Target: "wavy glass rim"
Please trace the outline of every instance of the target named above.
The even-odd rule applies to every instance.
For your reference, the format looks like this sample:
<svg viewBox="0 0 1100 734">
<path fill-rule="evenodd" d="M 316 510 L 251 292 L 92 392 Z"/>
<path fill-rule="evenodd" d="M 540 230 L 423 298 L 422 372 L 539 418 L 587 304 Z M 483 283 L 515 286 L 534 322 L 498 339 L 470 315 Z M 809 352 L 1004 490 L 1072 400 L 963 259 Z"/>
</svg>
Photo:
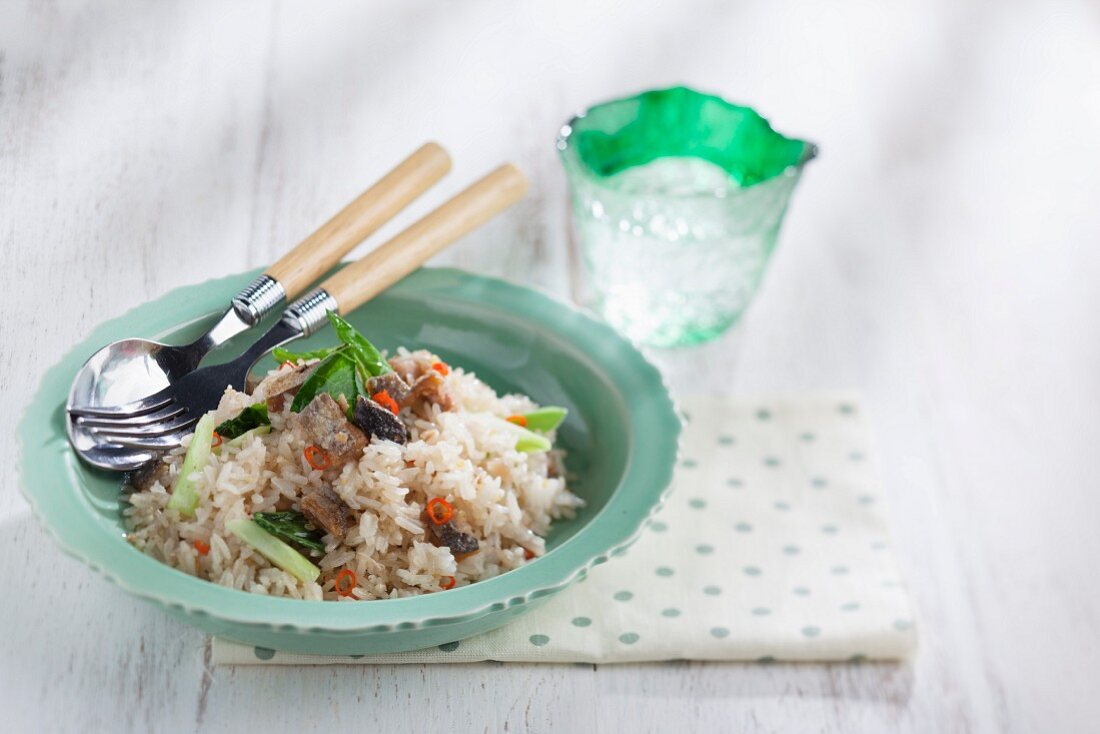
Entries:
<svg viewBox="0 0 1100 734">
<path fill-rule="evenodd" d="M 570 144 L 576 123 L 601 107 L 633 99 L 654 90 L 644 90 L 634 94 L 607 99 L 588 106 L 573 115 L 560 127 L 555 140 L 555 147 L 563 157 L 567 155 L 574 161 L 582 177 L 602 188 L 614 191 L 612 187 L 606 185 L 606 178 L 595 174 L 578 156 L 575 147 Z M 806 164 L 813 160 L 819 155 L 820 147 L 812 141 L 799 139 L 805 144 L 805 149 L 797 162 L 787 166 L 778 173 L 745 186 L 738 186 L 732 196 L 728 194 L 723 197 L 727 200 L 745 194 L 777 180 L 800 175 Z M 660 200 L 718 199 L 714 192 L 698 192 L 696 193 L 671 195 L 647 193 L 644 198 Z M 728 105 L 738 106 L 721 95 L 711 92 L 704 92 L 691 87 L 683 87 L 705 96 L 713 97 Z M 770 124 L 769 120 L 761 115 L 761 119 Z"/>
<path fill-rule="evenodd" d="M 544 331 L 589 353 L 602 351 L 616 367 L 614 383 L 630 401 L 631 438 L 623 477 L 600 512 L 574 535 L 536 561 L 493 578 L 443 593 L 363 602 L 312 601 L 270 597 L 232 589 L 188 575 L 138 551 L 91 517 L 96 511 L 85 496 L 70 487 L 77 482 L 75 457 L 54 417 L 64 403 L 71 378 L 87 355 L 103 344 L 125 334 L 147 303 L 102 324 L 44 374 L 18 425 L 17 480 L 35 515 L 65 552 L 81 560 L 131 594 L 178 611 L 246 625 L 323 634 L 399 631 L 460 622 L 556 593 L 635 541 L 667 497 L 679 453 L 680 417 L 660 371 L 630 341 L 578 307 L 528 287 L 451 268 L 423 268 L 393 287 L 415 294 L 418 288 L 432 288 L 448 297 L 501 310 L 510 316 L 537 323 Z M 228 295 L 263 271 L 259 269 L 175 289 L 156 301 L 162 308 L 143 332 L 176 325 L 169 314 L 221 311 Z M 656 423 L 675 427 L 666 433 L 646 429 Z"/>
</svg>

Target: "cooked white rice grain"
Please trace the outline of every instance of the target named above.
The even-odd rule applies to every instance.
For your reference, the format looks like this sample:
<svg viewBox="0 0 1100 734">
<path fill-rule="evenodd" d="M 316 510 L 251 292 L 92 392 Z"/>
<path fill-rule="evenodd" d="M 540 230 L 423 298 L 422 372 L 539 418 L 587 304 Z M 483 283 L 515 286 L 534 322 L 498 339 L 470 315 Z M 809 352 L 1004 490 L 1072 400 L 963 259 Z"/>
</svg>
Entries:
<svg viewBox="0 0 1100 734">
<path fill-rule="evenodd" d="M 410 434 L 407 445 L 374 440 L 330 482 L 331 488 L 355 514 L 344 541 L 325 535 L 326 553 L 309 559 L 323 571 L 317 582 L 302 582 L 278 568 L 226 530 L 227 521 L 294 506 L 305 493 L 324 485 L 323 472 L 312 468 L 304 457 L 302 440 L 287 425 L 291 400 L 286 401 L 282 413 L 271 413 L 272 432 L 213 452 L 207 465 L 194 476 L 200 502 L 193 517 L 184 519 L 167 506 L 191 437 L 163 458 L 168 470 L 146 490 L 131 492 L 125 513 L 131 542 L 140 550 L 187 573 L 228 587 L 260 594 L 300 599 L 363 600 L 402 597 L 441 590 L 452 582 L 462 586 L 514 569 L 545 550 L 544 537 L 554 519 L 571 516 L 584 502 L 569 491 L 564 478 L 552 475 L 551 466 L 562 467 L 562 452 L 524 453 L 515 451 L 515 434 L 497 420 L 538 407 L 526 395 L 499 395 L 472 374 L 454 366 L 444 381 L 455 407 L 448 412 L 433 404 L 418 417 L 405 408 L 400 415 Z M 432 545 L 421 517 L 428 499 L 443 496 L 454 508 L 455 523 L 478 539 L 479 551 L 458 561 L 448 547 Z M 265 398 L 262 382 L 253 395 L 226 389 L 214 414 L 217 423 L 235 417 L 242 409 Z M 345 568 L 355 573 L 356 584 L 348 598 L 335 592 L 335 575 Z M 435 358 L 422 351 L 411 356 Z"/>
</svg>

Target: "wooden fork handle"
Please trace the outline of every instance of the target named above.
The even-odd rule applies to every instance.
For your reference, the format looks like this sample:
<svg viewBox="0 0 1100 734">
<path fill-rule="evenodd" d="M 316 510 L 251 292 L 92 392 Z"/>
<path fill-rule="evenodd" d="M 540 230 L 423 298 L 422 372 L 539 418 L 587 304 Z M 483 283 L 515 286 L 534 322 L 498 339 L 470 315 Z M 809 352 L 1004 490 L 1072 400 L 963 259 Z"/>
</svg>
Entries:
<svg viewBox="0 0 1100 734">
<path fill-rule="evenodd" d="M 341 314 L 350 312 L 405 276 L 452 243 L 481 225 L 522 198 L 527 191 L 527 182 L 522 173 L 511 164 L 505 164 L 485 176 L 399 234 L 326 280 L 321 287 L 335 298 Z"/>
<path fill-rule="evenodd" d="M 439 180 L 451 169 L 449 154 L 438 144 L 429 142 L 418 149 L 284 256 L 266 270 L 266 274 L 278 281 L 286 291 L 287 301 L 302 292 L 339 262 L 341 258 Z"/>
</svg>

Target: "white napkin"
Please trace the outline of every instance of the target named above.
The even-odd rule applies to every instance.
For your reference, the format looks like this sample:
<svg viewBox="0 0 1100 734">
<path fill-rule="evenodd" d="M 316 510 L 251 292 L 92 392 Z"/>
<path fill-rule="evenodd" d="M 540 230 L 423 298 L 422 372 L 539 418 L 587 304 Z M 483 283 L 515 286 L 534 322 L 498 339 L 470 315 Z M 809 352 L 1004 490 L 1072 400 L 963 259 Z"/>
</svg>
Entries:
<svg viewBox="0 0 1100 734">
<path fill-rule="evenodd" d="M 668 503 L 628 553 L 592 570 L 587 579 L 557 594 L 540 607 L 509 624 L 484 635 L 419 651 L 354 658 L 283 653 L 214 639 L 212 660 L 218 664 L 349 664 L 500 661 L 612 663 L 678 659 L 752 661 L 897 659 L 909 655 L 917 644 L 910 603 L 897 572 L 881 507 L 883 498 L 870 461 L 869 433 L 857 398 L 847 393 L 772 399 L 719 399 L 704 396 L 681 401 L 687 417 L 681 465 Z"/>
</svg>

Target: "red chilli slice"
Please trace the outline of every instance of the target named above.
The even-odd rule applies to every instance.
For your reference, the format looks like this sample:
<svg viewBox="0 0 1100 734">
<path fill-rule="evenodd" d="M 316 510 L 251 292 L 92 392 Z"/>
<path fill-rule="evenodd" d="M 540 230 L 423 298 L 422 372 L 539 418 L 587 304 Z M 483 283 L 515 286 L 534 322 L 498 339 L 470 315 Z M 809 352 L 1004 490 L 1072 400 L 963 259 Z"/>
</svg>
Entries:
<svg viewBox="0 0 1100 734">
<path fill-rule="evenodd" d="M 526 428 L 528 422 L 526 416 L 522 415 L 513 415 L 505 419 L 509 422 L 522 427 Z"/>
<path fill-rule="evenodd" d="M 196 540 L 192 543 L 194 547 L 200 555 L 205 556 L 209 553 L 211 547 L 207 543 L 201 540 Z"/>
<path fill-rule="evenodd" d="M 448 590 L 454 587 L 456 583 L 456 580 L 454 576 L 449 576 L 444 578 L 444 580 L 440 585 L 442 590 Z"/>
<path fill-rule="evenodd" d="M 340 595 L 346 597 L 351 596 L 353 591 L 357 585 L 357 576 L 351 569 L 345 568 L 340 571 L 335 577 L 334 590 Z"/>
<path fill-rule="evenodd" d="M 453 507 L 442 497 L 433 497 L 427 502 L 426 509 L 429 520 L 436 525 L 442 525 L 450 521 L 454 513 Z"/>
<path fill-rule="evenodd" d="M 397 404 L 387 391 L 384 390 L 372 395 L 372 400 L 375 402 L 391 411 L 394 415 L 398 415 L 399 409 Z"/>
<path fill-rule="evenodd" d="M 449 366 L 442 362 L 436 362 L 431 365 L 433 370 L 437 371 L 440 375 L 445 376 L 449 375 L 450 370 Z"/>
<path fill-rule="evenodd" d="M 304 450 L 304 456 L 308 464 L 315 470 L 323 470 L 327 468 L 331 465 L 331 458 L 327 452 L 315 445 L 309 445 Z"/>
<path fill-rule="evenodd" d="M 211 443 L 211 447 L 214 448 L 219 447 L 223 442 L 222 436 L 215 431 L 213 434 L 213 438 Z"/>
</svg>

